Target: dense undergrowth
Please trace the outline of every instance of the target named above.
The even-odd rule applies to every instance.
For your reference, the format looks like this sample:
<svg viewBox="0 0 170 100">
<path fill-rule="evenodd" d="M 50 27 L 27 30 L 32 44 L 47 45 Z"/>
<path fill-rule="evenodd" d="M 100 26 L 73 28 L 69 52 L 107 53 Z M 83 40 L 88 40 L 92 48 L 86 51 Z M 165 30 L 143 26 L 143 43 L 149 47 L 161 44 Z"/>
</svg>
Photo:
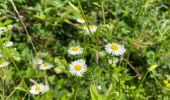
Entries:
<svg viewBox="0 0 170 100">
<path fill-rule="evenodd" d="M 170 100 L 170 15 L 170 2 L 167 0 L 0 0 L 0 58 L 0 100 L 77 100 L 158 100 Z M 39 92 L 40 90 L 33 87 L 39 85 L 44 91 Z M 78 71 L 83 71 L 79 73 Z"/>
</svg>

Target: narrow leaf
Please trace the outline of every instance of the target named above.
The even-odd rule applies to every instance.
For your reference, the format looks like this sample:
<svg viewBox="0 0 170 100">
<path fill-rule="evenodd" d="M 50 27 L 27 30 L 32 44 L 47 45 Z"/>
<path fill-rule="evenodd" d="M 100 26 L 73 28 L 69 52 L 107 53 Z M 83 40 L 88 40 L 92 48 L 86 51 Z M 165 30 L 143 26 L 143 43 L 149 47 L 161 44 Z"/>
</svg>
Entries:
<svg viewBox="0 0 170 100">
<path fill-rule="evenodd" d="M 69 3 L 69 4 L 75 12 L 80 13 L 80 10 L 74 5 L 70 2 Z"/>
<path fill-rule="evenodd" d="M 159 66 L 157 65 L 153 65 L 149 67 L 148 71 L 152 71 Z"/>
<path fill-rule="evenodd" d="M 102 99 L 101 95 L 97 93 L 96 87 L 93 85 L 91 85 L 90 88 L 91 100 L 102 100 Z"/>
<path fill-rule="evenodd" d="M 24 92 L 28 92 L 29 91 L 24 88 L 19 86 L 17 87 L 14 88 L 16 89 Z"/>
</svg>

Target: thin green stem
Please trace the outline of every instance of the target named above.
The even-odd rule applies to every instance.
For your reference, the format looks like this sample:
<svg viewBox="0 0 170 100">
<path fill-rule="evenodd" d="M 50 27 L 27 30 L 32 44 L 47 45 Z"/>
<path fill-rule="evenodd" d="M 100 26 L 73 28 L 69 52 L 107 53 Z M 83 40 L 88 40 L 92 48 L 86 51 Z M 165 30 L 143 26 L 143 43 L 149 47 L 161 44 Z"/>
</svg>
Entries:
<svg viewBox="0 0 170 100">
<path fill-rule="evenodd" d="M 90 29 L 89 26 L 87 19 L 82 8 L 82 6 L 80 0 L 78 0 L 78 5 L 79 7 L 84 20 L 85 20 L 85 24 L 92 38 L 93 41 L 94 39 L 97 46 L 97 42 L 93 35 L 93 34 Z"/>
<path fill-rule="evenodd" d="M 80 0 L 78 0 L 78 5 L 79 7 L 84 20 L 85 20 L 86 27 L 87 27 L 90 34 L 91 36 L 92 34 L 92 33 L 89 27 L 89 25 L 86 17 L 82 8 L 82 6 Z"/>
<path fill-rule="evenodd" d="M 142 85 L 143 85 L 143 81 L 144 81 L 146 77 L 149 72 L 149 69 L 145 74 L 137 89 L 135 97 L 135 100 L 136 100 L 139 93 L 139 90 Z"/>
<path fill-rule="evenodd" d="M 106 24 L 105 17 L 104 4 L 102 1 L 102 10 L 103 22 L 105 26 Z"/>
<path fill-rule="evenodd" d="M 2 80 L 3 82 L 3 92 L 2 99 L 5 100 L 5 85 L 4 87 L 5 83 L 4 79 Z"/>
<path fill-rule="evenodd" d="M 13 64 L 20 76 L 23 82 L 27 89 L 29 89 L 25 81 L 23 76 L 19 70 L 16 64 L 12 58 L 10 56 L 10 60 L 11 60 Z"/>
<path fill-rule="evenodd" d="M 92 76 L 93 83 L 98 93 L 98 91 L 97 87 L 94 76 L 93 75 L 91 71 L 91 78 Z"/>
<path fill-rule="evenodd" d="M 78 80 L 76 85 L 75 88 L 73 98 L 74 96 L 74 100 L 77 100 L 77 91 L 80 83 L 80 79 L 78 77 L 77 80 Z"/>
<path fill-rule="evenodd" d="M 11 4 L 19 19 L 26 33 L 28 38 L 30 41 L 34 51 L 35 51 L 36 55 L 37 53 L 37 51 L 34 45 L 30 35 L 29 34 L 29 33 L 24 23 L 24 22 L 21 17 L 19 13 L 13 0 L 9 0 L 9 1 Z"/>
<path fill-rule="evenodd" d="M 8 99 L 15 93 L 16 89 L 14 89 L 6 99 L 6 100 L 10 100 Z"/>
</svg>

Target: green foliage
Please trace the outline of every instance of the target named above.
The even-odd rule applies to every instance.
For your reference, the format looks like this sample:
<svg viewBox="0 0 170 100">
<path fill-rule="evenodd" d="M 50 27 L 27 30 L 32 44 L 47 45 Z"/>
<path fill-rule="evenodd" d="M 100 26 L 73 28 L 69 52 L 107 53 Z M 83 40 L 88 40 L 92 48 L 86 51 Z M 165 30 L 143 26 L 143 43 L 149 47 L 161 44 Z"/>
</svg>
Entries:
<svg viewBox="0 0 170 100">
<path fill-rule="evenodd" d="M 4 33 L 0 36 L 0 55 L 2 52 L 3 57 L 0 57 L 0 64 L 8 60 L 11 63 L 6 67 L 0 68 L 0 99 L 18 100 L 22 99 L 35 100 L 99 100 L 168 100 L 170 97 L 170 86 L 164 83 L 164 79 L 170 82 L 170 77 L 169 73 L 170 67 L 170 12 L 170 4 L 168 0 L 14 0 L 14 3 L 20 15 L 20 20 L 10 1 L 12 0 L 0 0 L 0 28 L 5 27 Z M 69 64 L 77 59 L 82 59 L 86 60 L 87 70 L 82 77 L 72 75 L 69 70 Z M 117 57 L 106 53 L 105 50 L 105 45 L 109 43 L 114 43 L 123 44 L 126 50 L 125 54 Z M 44 94 L 34 95 L 30 93 L 31 86 L 37 83 L 42 83 L 48 85 L 50 90 Z M 40 58 L 45 62 L 54 65 L 50 70 L 41 70 L 39 65 L 33 63 L 34 60 Z M 74 56 L 69 54 L 68 51 L 69 47 L 78 45 L 83 48 L 83 54 Z M 97 25 L 97 31 L 93 34 L 85 35 L 86 30 L 82 29 L 88 25 Z M 77 22 L 77 18 L 84 18 L 86 23 L 84 25 Z M 10 47 L 7 47 L 3 44 L 9 41 L 13 41 L 14 44 Z M 21 18 L 29 34 L 27 34 L 21 23 Z M 108 61 L 110 58 L 112 62 L 110 65 Z M 34 49 L 35 46 L 36 52 Z"/>
</svg>

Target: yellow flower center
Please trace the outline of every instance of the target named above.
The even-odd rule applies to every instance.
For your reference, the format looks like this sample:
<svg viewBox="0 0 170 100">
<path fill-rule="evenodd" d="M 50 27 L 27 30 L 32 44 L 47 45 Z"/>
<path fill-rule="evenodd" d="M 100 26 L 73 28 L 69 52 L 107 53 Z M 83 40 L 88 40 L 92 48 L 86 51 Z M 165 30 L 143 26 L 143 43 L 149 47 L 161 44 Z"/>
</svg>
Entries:
<svg viewBox="0 0 170 100">
<path fill-rule="evenodd" d="M 113 44 L 112 43 L 111 48 L 112 50 L 117 51 L 119 48 L 117 45 Z"/>
<path fill-rule="evenodd" d="M 74 51 L 78 51 L 80 49 L 77 47 L 73 47 L 72 50 Z"/>
<path fill-rule="evenodd" d="M 39 86 L 36 86 L 35 89 L 35 91 L 39 92 L 41 89 Z"/>
<path fill-rule="evenodd" d="M 90 25 L 89 28 L 92 29 L 94 28 L 94 25 Z"/>
<path fill-rule="evenodd" d="M 82 66 L 80 65 L 75 65 L 74 69 L 77 71 L 80 71 L 82 68 Z"/>
<path fill-rule="evenodd" d="M 46 67 L 50 66 L 48 64 L 44 64 L 44 67 L 48 68 Z"/>
</svg>

